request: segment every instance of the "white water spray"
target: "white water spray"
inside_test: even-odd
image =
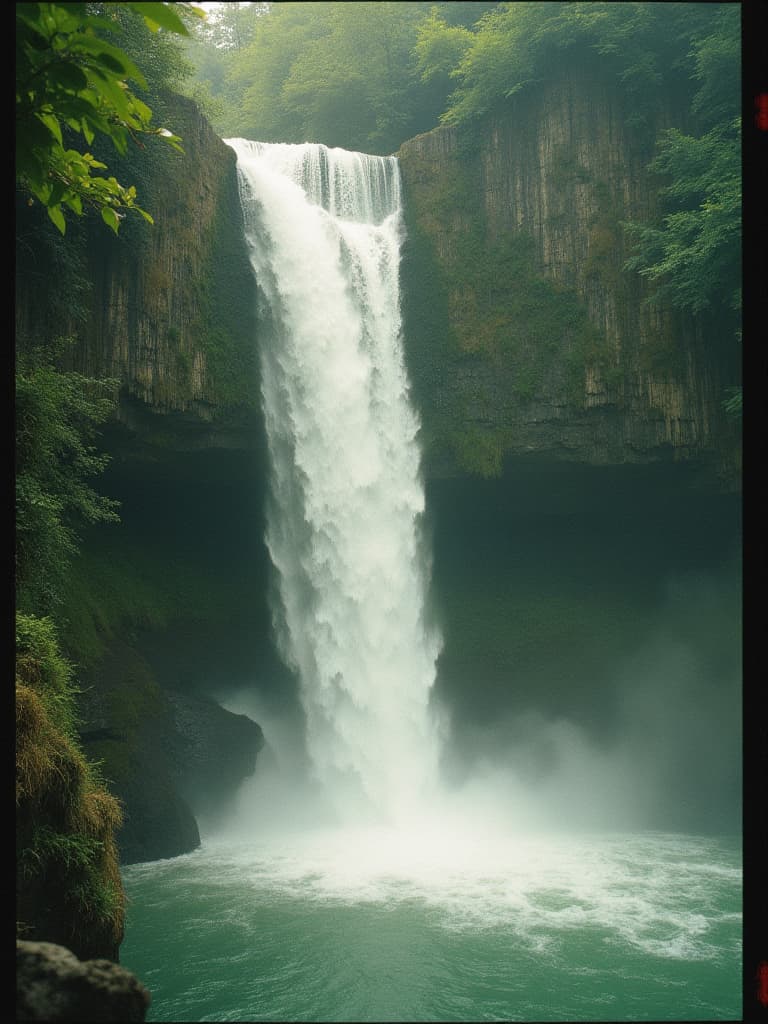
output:
[[[307,745],[315,771],[344,820],[371,819],[403,824],[420,816],[437,786],[438,736],[429,703],[441,638],[424,620],[427,572],[418,529],[424,508],[417,440],[418,420],[410,405],[401,344],[399,273],[401,222],[399,169],[395,157],[377,157],[314,145],[263,144],[235,138],[227,143],[236,151],[246,236],[259,290],[268,302],[269,333],[261,339],[262,396],[271,458],[271,500],[267,515],[267,544],[278,575],[279,597],[276,622],[282,655],[299,676],[307,721]]]

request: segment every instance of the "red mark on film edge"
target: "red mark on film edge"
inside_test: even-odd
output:
[[[757,999],[764,1007],[768,1007],[768,961],[761,961],[758,967],[756,977],[758,982]]]
[[[761,93],[755,96],[754,104],[756,112],[755,117],[755,123],[758,130],[764,131],[768,131],[768,93]]]

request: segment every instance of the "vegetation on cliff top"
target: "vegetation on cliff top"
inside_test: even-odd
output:
[[[740,336],[741,157],[738,121],[740,85],[740,4],[628,2],[464,3],[398,4],[282,3],[231,4],[193,32],[187,50],[197,66],[194,89],[210,101],[215,126],[224,134],[284,142],[314,141],[377,153],[394,152],[403,141],[440,123],[456,126],[467,138],[491,117],[503,115],[516,95],[540,87],[563,67],[580,65],[617,89],[624,99],[625,121],[638,145],[656,154],[649,168],[658,178],[663,205],[656,220],[603,227],[605,243],[616,248],[618,235],[625,227],[631,252],[624,270],[639,273],[655,286],[651,299],[713,321],[727,345]],[[681,124],[657,132],[658,115],[671,104],[680,106]],[[727,407],[738,409],[741,392],[734,381]]]
[[[651,224],[626,224],[635,251],[626,264],[656,285],[652,301],[667,300],[673,307],[716,319],[716,328],[727,342],[741,339],[742,222],[741,218],[740,23],[738,6],[716,6],[709,13],[706,29],[693,36],[687,57],[693,64],[690,74],[697,87],[691,102],[692,131],[668,128],[659,135],[656,155],[649,168],[662,177],[663,211],[658,221]],[[741,389],[734,386],[725,406],[735,415],[741,408]]]
[[[243,136],[264,141],[300,143],[314,141],[350,149],[382,154],[394,152],[404,140],[435,126],[452,84],[445,73],[422,80],[415,49],[421,24],[436,10],[447,24],[469,27],[497,4],[482,2],[427,2],[285,3],[230,4],[197,29],[188,53],[198,68],[192,93],[209,105],[213,125],[224,136]]]

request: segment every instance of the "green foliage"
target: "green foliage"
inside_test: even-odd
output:
[[[161,30],[146,14],[144,4],[105,4],[106,11],[113,23],[122,50],[141,70],[144,82],[137,84],[134,93],[152,104],[153,116],[157,111],[164,120],[166,115],[154,105],[161,93],[180,89],[193,70],[185,52],[184,41],[190,38],[190,27],[203,20],[201,12],[185,4],[172,4],[178,11],[162,4],[155,5],[165,14],[173,16],[173,27],[163,25]]]
[[[332,2],[290,3],[225,6],[224,11],[213,15],[208,25],[199,27],[189,55],[198,63],[197,79],[223,107],[213,124],[225,136],[241,135],[266,141],[301,142],[312,140],[329,145],[380,153],[394,152],[405,139],[433,127],[443,107],[450,84],[446,73],[422,75],[416,49],[423,21],[439,17],[459,41],[478,18],[495,3],[396,3],[385,2],[346,4]],[[420,46],[431,53],[428,37]]]
[[[693,38],[690,54],[694,59],[692,78],[698,87],[690,105],[697,132],[684,132],[674,127],[661,133],[650,169],[662,177],[662,210],[655,222],[623,225],[634,248],[625,265],[653,283],[652,302],[665,300],[672,306],[698,316],[706,315],[711,329],[729,342],[741,338],[741,198],[740,53],[740,13],[737,6],[715,5],[709,20]],[[741,389],[733,385],[723,403],[728,414],[738,418],[741,411]]]
[[[16,671],[25,680],[33,680],[48,715],[57,729],[71,740],[76,736],[75,699],[76,691],[73,685],[73,666],[60,653],[56,626],[50,618],[41,618],[17,612],[15,623]]]
[[[450,124],[466,124],[487,114],[502,112],[516,93],[543,81],[575,53],[618,83],[630,101],[632,127],[641,128],[660,98],[676,85],[688,67],[690,41],[708,15],[704,4],[590,3],[523,3],[503,3],[482,18],[476,32],[450,74],[459,83],[441,120]],[[435,67],[445,71],[439,42],[440,32],[449,40],[451,29],[434,24],[432,48],[439,59]],[[426,60],[421,70],[428,75],[432,65]]]
[[[657,284],[653,299],[668,299],[676,307],[696,314],[728,303],[734,311],[740,309],[741,253],[741,166],[740,123],[735,121],[718,126],[698,138],[670,128],[662,136],[651,169],[666,176],[669,183],[660,192],[672,208],[658,225],[625,225],[635,250],[625,264]]]
[[[16,574],[19,608],[47,613],[55,608],[64,579],[77,546],[77,530],[82,523],[117,520],[116,502],[97,493],[89,484],[89,479],[103,470],[108,458],[97,452],[94,442],[98,425],[105,420],[113,408],[117,381],[95,380],[76,373],[62,373],[54,367],[54,353],[48,352],[33,357],[20,355],[16,372]]]
[[[462,26],[450,26],[438,13],[437,9],[433,7],[428,17],[419,26],[414,50],[422,80],[428,82],[436,77],[449,75],[464,56],[473,39],[472,33]]]
[[[228,80],[237,55],[252,41],[259,19],[269,12],[270,5],[266,3],[233,3],[219,5],[205,20],[193,25],[191,34],[185,41],[185,52],[193,68],[191,80],[184,87],[184,92],[197,102],[216,130],[224,137],[236,134],[234,123],[242,96],[242,88]]]
[[[42,826],[35,829],[30,845],[22,850],[19,865],[22,877],[30,877],[38,873],[43,865],[53,860],[59,860],[67,870],[87,868],[104,845],[92,837],[80,834],[62,834],[48,827]]]
[[[86,760],[77,742],[75,709],[76,693],[72,667],[60,651],[56,629],[50,619],[17,613],[16,622],[16,809],[17,920],[23,936],[64,943],[79,956],[116,956],[123,929],[124,895],[120,878],[114,834],[122,819],[118,802],[106,792],[95,767]]]
[[[136,187],[122,185],[114,177],[97,174],[107,166],[89,151],[84,152],[69,143],[79,138],[90,148],[98,135],[108,138],[120,154],[126,153],[129,140],[138,142],[140,136],[157,135],[179,149],[179,139],[167,129],[152,126],[152,110],[127,86],[128,79],[145,89],[148,81],[128,54],[106,38],[121,27],[111,8],[127,7],[141,16],[149,29],[186,34],[188,30],[176,11],[164,3],[98,5],[96,15],[86,3],[19,3],[16,9],[16,180],[26,192],[44,205],[52,222],[63,235],[66,228],[65,210],[80,215],[89,207],[97,209],[105,223],[116,233],[126,211],[135,211],[151,223],[152,217],[136,203]],[[193,12],[190,4],[172,5]]]

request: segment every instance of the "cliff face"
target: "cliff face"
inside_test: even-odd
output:
[[[646,301],[649,292],[640,276],[621,269],[628,254],[622,222],[649,220],[657,206],[660,182],[646,170],[657,128],[683,124],[674,96],[653,125],[641,131],[618,90],[581,67],[514,96],[505,117],[475,126],[472,135],[443,127],[404,143],[399,153],[406,198],[407,236],[403,261],[404,314],[407,355],[416,403],[421,411],[428,476],[499,475],[509,457],[541,455],[595,465],[676,461],[698,462],[718,485],[733,486],[738,474],[739,433],[722,408],[725,387],[738,382],[739,358],[735,343],[716,329]],[[154,227],[128,217],[116,239],[99,221],[81,232],[79,316],[61,315],[76,291],[70,282],[59,284],[64,297],[41,303],[34,277],[21,273],[16,301],[19,336],[43,332],[76,335],[68,365],[89,375],[116,377],[123,383],[118,416],[136,438],[173,450],[202,446],[261,448],[256,320],[253,281],[242,231],[234,153],[215,135],[192,102],[175,96],[169,103],[168,120],[182,137],[186,156],[162,150],[115,172],[139,185],[140,200],[156,219]],[[43,289],[74,272],[71,246],[63,266],[52,260]]]
[[[628,254],[621,222],[649,220],[657,206],[660,181],[647,172],[656,128],[682,124],[672,101],[651,132],[639,133],[617,90],[580,70],[514,97],[505,119],[488,122],[471,138],[452,128],[442,127],[405,143],[399,153],[406,195],[408,230],[405,257],[406,320],[412,379],[424,421],[428,472],[452,475],[459,469],[497,476],[507,456],[545,454],[564,460],[600,464],[689,460],[701,463],[720,480],[734,479],[738,464],[738,436],[722,410],[723,388],[739,380],[737,344],[666,308],[648,304],[644,280],[621,269]]]
[[[252,276],[242,229],[234,152],[218,138],[193,102],[177,95],[163,99],[165,117],[183,141],[183,156],[158,142],[148,152],[133,151],[124,163],[112,152],[103,154],[111,173],[138,186],[139,201],[155,220],[151,226],[135,215],[125,219],[116,237],[96,217],[70,226],[66,239],[67,282],[62,295],[51,301],[51,281],[43,289],[50,301],[42,301],[34,276],[22,272],[17,294],[17,331],[21,340],[38,335],[73,335],[77,342],[66,354],[67,367],[91,376],[116,378],[122,383],[118,418],[137,432],[167,445],[249,443],[229,435],[238,427],[250,428],[259,403]],[[45,256],[54,274],[60,274],[54,243],[54,253]]]

